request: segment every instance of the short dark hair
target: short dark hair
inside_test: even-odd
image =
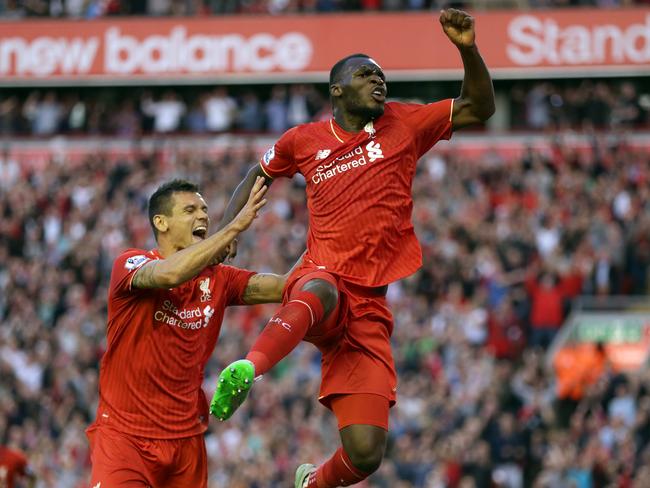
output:
[[[330,86],[338,81],[340,77],[342,69],[345,63],[349,60],[355,58],[359,58],[372,59],[368,55],[361,53],[357,53],[345,57],[336,62],[330,71],[329,82]]]
[[[172,199],[173,193],[182,192],[199,193],[199,186],[184,179],[175,179],[161,185],[150,197],[148,205],[148,213],[150,224],[157,240],[157,230],[153,221],[155,215],[163,214],[168,216],[171,215],[173,203]]]

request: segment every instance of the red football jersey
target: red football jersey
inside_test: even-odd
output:
[[[130,286],[136,270],[150,260],[163,259],[156,251],[130,249],[116,259],[113,266],[108,297],[107,349],[100,364],[99,391],[100,396],[96,422],[129,434],[151,438],[180,438],[200,434],[206,430],[208,421],[208,404],[201,387],[204,376],[204,368],[216,344],[226,306],[242,304],[241,298],[249,279],[255,273],[228,266],[218,265],[208,267],[193,279],[175,288],[167,289],[135,289]]]
[[[410,275],[421,266],[421,251],[411,220],[413,203],[411,189],[417,162],[439,139],[450,139],[453,100],[449,99],[427,105],[387,102],[384,113],[358,133],[345,132],[334,120],[311,123],[295,127],[286,132],[262,158],[261,165],[265,173],[272,178],[300,173],[305,177],[309,212],[308,258],[351,282],[366,286],[381,286]]]
[[[0,446],[0,488],[13,488],[15,484],[16,475],[25,475],[27,468],[27,460],[21,452]]]

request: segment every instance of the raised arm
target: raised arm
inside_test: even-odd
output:
[[[446,9],[441,12],[440,19],[444,32],[459,50],[464,65],[464,77],[460,97],[454,100],[454,106],[452,116],[452,129],[456,130],[466,126],[486,122],[495,111],[495,101],[493,85],[489,72],[479,52],[475,42],[475,33],[474,18],[464,11],[453,9]]]
[[[202,271],[205,267],[218,261],[224,254],[227,247],[235,238],[239,234],[248,228],[256,217],[259,210],[265,205],[266,201],[263,197],[267,188],[264,184],[264,178],[256,178],[248,194],[248,199],[230,223],[208,238],[173,254],[166,259],[149,261],[137,270],[132,282],[132,288],[173,288],[192,278]]]
[[[260,164],[252,166],[245,177],[236,188],[227,206],[221,221],[218,227],[220,229],[224,227],[239,213],[246,203],[249,195],[258,178],[263,178],[265,186],[269,187],[273,181],[263,170]]]
[[[246,176],[237,187],[227,206],[218,228],[223,228],[245,205],[247,196],[258,178],[263,178],[268,189],[273,180],[263,170],[260,164],[255,164],[248,172]],[[227,247],[227,259],[231,260],[237,255],[237,239],[233,239]]]

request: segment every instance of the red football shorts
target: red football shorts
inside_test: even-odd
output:
[[[207,488],[207,458],[203,435],[179,439],[151,439],[124,434],[106,426],[98,426],[94,424],[87,431],[90,446],[92,469],[90,487],[99,486],[109,488],[117,487],[122,488],[167,487],[190,488]]]
[[[286,303],[293,288],[299,290],[308,281],[315,279],[323,279],[337,286],[339,293],[339,303],[336,311],[329,316],[325,323],[308,331],[305,340],[316,345],[322,353],[321,370],[322,378],[319,400],[326,407],[332,409],[331,397],[335,395],[360,393],[379,395],[387,399],[391,407],[395,404],[397,380],[390,342],[393,326],[393,318],[386,302],[385,294],[375,289],[349,283],[306,260],[288,279],[284,299]]]
[[[389,414],[390,404],[388,399],[383,396],[372,394],[349,394],[345,395],[333,395],[329,397],[331,408],[337,418],[339,430],[351,425],[371,425],[376,426],[388,431],[389,423]]]

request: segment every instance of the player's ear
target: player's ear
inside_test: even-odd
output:
[[[159,233],[164,232],[166,232],[168,228],[168,221],[166,216],[162,214],[158,214],[153,217],[153,223],[156,229]]]
[[[341,96],[342,92],[342,89],[339,83],[335,83],[331,85],[330,86],[330,96],[334,98]]]

